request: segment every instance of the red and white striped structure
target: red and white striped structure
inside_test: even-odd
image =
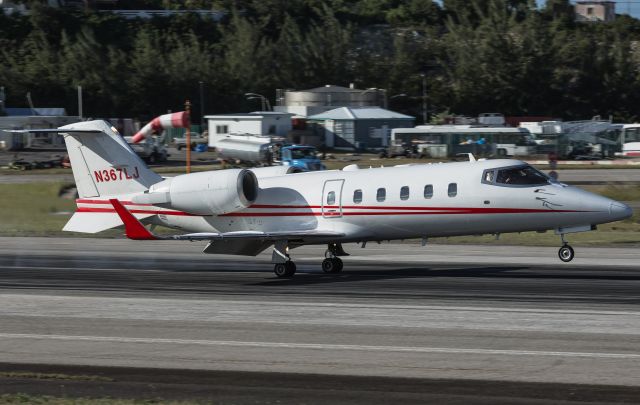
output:
[[[155,118],[147,124],[133,136],[132,141],[133,143],[137,143],[146,138],[150,134],[154,132],[159,132],[163,129],[172,128],[187,128],[190,124],[190,120],[189,113],[185,111],[162,115]]]

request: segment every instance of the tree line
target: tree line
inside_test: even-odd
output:
[[[137,117],[144,120],[168,111],[182,110],[186,99],[193,101],[195,118],[199,118],[200,87],[204,90],[205,114],[257,110],[257,100],[246,100],[245,92],[261,93],[274,101],[276,88],[307,89],[327,84],[386,89],[390,109],[420,117],[423,76],[431,115],[449,113],[473,115],[483,112],[579,119],[599,115],[621,121],[634,121],[640,118],[640,21],[622,14],[610,23],[576,23],[569,0],[549,0],[540,9],[534,0],[286,0],[137,0],[120,2],[128,8],[175,9],[211,9],[225,12],[221,22],[189,13],[163,18],[128,20],[108,12],[89,9],[58,9],[30,1],[30,15],[0,15],[0,85],[5,87],[8,106],[27,106],[26,95],[29,91],[36,107],[65,106],[70,113],[76,113],[76,86],[83,87],[85,116],[99,117]]]

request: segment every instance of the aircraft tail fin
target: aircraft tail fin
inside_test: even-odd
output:
[[[144,192],[152,185],[162,181],[162,177],[150,170],[142,160],[131,148],[120,134],[107,121],[95,120],[71,124],[55,129],[35,129],[19,132],[42,133],[61,133],[64,137],[79,197],[78,202],[83,204],[67,223],[62,230],[87,233],[94,233],[123,225],[118,214],[95,204],[102,204],[113,197],[128,199],[127,196]],[[146,212],[135,213],[136,219],[146,219],[154,214]]]
[[[111,196],[118,196],[146,191],[152,185],[162,180],[162,177],[150,170],[142,160],[131,148],[119,133],[105,121],[96,120],[76,123],[61,127],[55,131],[63,134],[80,198],[89,198]]]

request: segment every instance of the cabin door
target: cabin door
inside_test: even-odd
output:
[[[323,188],[322,205],[322,215],[326,218],[337,218],[342,216],[342,191],[344,182],[343,178],[338,180],[330,180],[326,181]]]

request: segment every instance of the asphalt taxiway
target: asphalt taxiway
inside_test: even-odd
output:
[[[13,367],[131,367],[170,370],[204,370],[203,373],[262,373],[272,379],[284,376],[297,381],[304,376],[323,385],[328,379],[351,378],[376,391],[386,385],[400,387],[398,378],[420,387],[451,387],[478,382],[477,387],[496,387],[484,397],[488,402],[506,384],[543,384],[550,395],[528,397],[555,401],[577,399],[576,395],[561,398],[549,396],[564,391],[557,386],[576,386],[579,392],[607,392],[606,397],[588,396],[582,400],[615,400],[629,403],[640,398],[640,248],[590,248],[575,246],[577,258],[567,265],[558,261],[555,248],[493,246],[394,244],[369,244],[365,250],[349,244],[344,273],[330,276],[319,270],[323,247],[305,247],[291,251],[299,271],[293,279],[278,279],[273,275],[268,253],[255,258],[202,255],[202,243],[56,238],[0,238],[0,361]],[[431,390],[414,398],[445,393]]]

